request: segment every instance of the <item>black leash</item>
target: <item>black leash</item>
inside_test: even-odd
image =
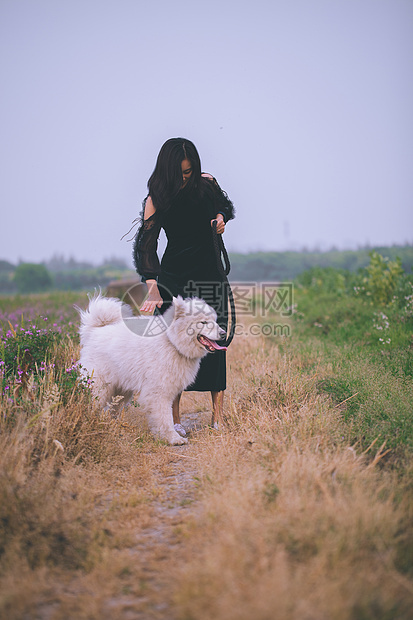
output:
[[[225,341],[224,346],[229,346],[233,339],[236,325],[236,317],[235,304],[231,287],[227,277],[230,270],[230,261],[221,235],[217,233],[217,222],[215,219],[212,224],[213,237],[213,241],[217,262],[217,266],[223,282],[225,292],[230,302],[231,314],[231,321],[229,333]]]

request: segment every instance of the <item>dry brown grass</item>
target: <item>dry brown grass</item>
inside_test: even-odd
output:
[[[380,453],[374,461],[346,443],[338,411],[316,393],[313,380],[301,376],[299,354],[281,356],[276,347],[245,341],[232,349],[231,364],[233,371],[230,430],[214,441],[200,441],[198,451],[199,467],[203,481],[203,509],[191,531],[191,554],[181,572],[176,599],[182,618],[202,620],[212,618],[256,619],[409,618],[413,611],[413,581],[407,572],[408,556],[413,551],[411,521],[413,505],[411,493],[395,475],[378,468]]]
[[[12,419],[11,405],[3,401],[0,443],[0,616],[11,620],[24,618],[77,619],[131,618],[179,620],[276,619],[409,619],[413,610],[413,583],[411,571],[412,527],[411,469],[401,474],[381,466],[380,451],[374,460],[350,444],[337,407],[316,392],[316,383],[326,370],[286,341],[283,355],[270,339],[237,338],[229,354],[230,387],[226,403],[228,426],[219,434],[206,429],[210,406],[209,394],[186,394],[183,399],[184,422],[195,412],[202,428],[193,432],[189,446],[174,448],[155,441],[148,433],[140,409],[132,408],[115,420],[97,410],[86,396],[76,396],[64,408],[54,390],[53,376],[44,384],[39,403],[28,398]],[[72,342],[59,354],[71,359],[77,352]],[[309,365],[317,368],[312,377],[302,371]]]
[[[0,446],[0,618],[41,617],[53,610],[52,617],[71,617],[102,617],[92,609],[107,596],[117,594],[120,576],[125,569],[125,559],[121,559],[121,553],[136,543],[136,534],[150,522],[151,501],[159,492],[158,475],[167,469],[168,458],[163,455],[164,447],[151,439],[139,412],[131,420],[122,414],[117,420],[95,408],[88,394],[77,394],[63,407],[53,375],[49,374],[41,387],[39,398],[35,399],[28,389],[18,407],[4,398],[1,403]],[[94,587],[86,588],[86,598],[95,600],[83,605],[85,583],[97,584],[101,577],[102,583],[97,592]]]

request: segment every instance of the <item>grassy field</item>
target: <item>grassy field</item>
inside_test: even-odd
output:
[[[3,326],[0,440],[0,617],[12,620],[21,618],[82,619],[129,618],[181,620],[256,620],[407,619],[413,615],[412,319],[411,284],[404,275],[384,287],[389,296],[382,300],[370,280],[354,283],[338,272],[326,270],[308,274],[295,283],[294,315],[288,319],[292,337],[253,335],[248,329],[234,340],[228,355],[229,382],[226,401],[227,426],[217,433],[209,429],[210,403],[207,394],[184,394],[183,421],[191,430],[189,446],[171,447],[150,437],[140,407],[131,407],[116,419],[96,408],[86,382],[78,383],[78,344],[74,303],[86,306],[86,295],[64,294],[0,299],[1,322]],[[243,317],[245,327],[258,321],[253,317]],[[265,318],[267,323],[280,320],[276,315]],[[382,277],[390,269],[388,264],[381,267]]]

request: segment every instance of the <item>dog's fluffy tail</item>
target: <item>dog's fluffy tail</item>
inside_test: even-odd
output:
[[[128,305],[123,303],[119,299],[103,297],[100,292],[95,294],[93,298],[90,298],[88,310],[83,310],[79,307],[75,306],[80,315],[81,323],[79,331],[82,344],[92,329],[116,323],[121,321],[123,317],[129,317],[133,316],[132,310]]]

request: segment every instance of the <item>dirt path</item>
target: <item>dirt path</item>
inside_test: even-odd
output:
[[[136,544],[129,548],[134,574],[138,576],[141,594],[132,596],[127,594],[113,597],[105,603],[107,617],[118,618],[122,620],[174,620],[175,616],[173,607],[174,567],[185,561],[185,531],[191,521],[196,519],[197,504],[197,451],[195,438],[198,432],[207,426],[211,413],[182,414],[182,421],[189,434],[190,440],[187,446],[170,447],[165,450],[170,459],[168,465],[168,474],[165,475],[165,463],[156,473],[158,493],[151,503],[151,516],[149,526],[136,533]]]
[[[210,419],[210,412],[182,413],[182,422],[189,435],[189,444],[182,446],[165,446],[150,458],[151,475],[149,489],[145,489],[142,494],[135,495],[135,490],[139,488],[140,478],[131,478],[128,484],[129,488],[117,493],[116,482],[109,492],[105,509],[113,512],[108,524],[110,537],[118,538],[120,542],[108,546],[108,555],[102,557],[90,573],[63,574],[50,583],[50,588],[45,584],[40,598],[23,620],[178,620],[173,599],[176,588],[176,568],[182,566],[188,556],[186,532],[197,517],[200,506],[198,487],[197,439],[204,433]],[[128,497],[143,499],[143,503],[128,503]],[[122,503],[122,497],[126,497],[126,503]]]

